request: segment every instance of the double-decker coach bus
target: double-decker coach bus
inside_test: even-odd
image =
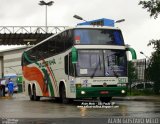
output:
[[[46,39],[43,41],[25,51],[22,56],[22,64],[23,76],[25,84],[25,91],[29,96],[31,100],[40,100],[40,97],[54,97],[61,100],[63,103],[67,103],[71,99],[98,98],[103,102],[109,102],[113,96],[122,96],[126,95],[127,91],[127,85],[128,81],[127,74],[127,52],[125,52],[129,49],[125,46],[121,31],[118,28],[106,26],[97,26],[88,25],[84,26],[77,26],[66,29],[63,31]],[[133,48],[130,52],[134,53]]]

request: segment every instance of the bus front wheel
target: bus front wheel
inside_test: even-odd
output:
[[[100,97],[100,101],[103,102],[105,102],[106,103],[111,101],[112,97]]]
[[[61,102],[65,104],[69,103],[69,99],[66,98],[66,90],[64,85],[61,85],[61,86],[60,90],[61,88],[60,93]]]

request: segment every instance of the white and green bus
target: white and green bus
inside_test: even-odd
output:
[[[127,51],[130,50],[134,57],[136,56],[134,50],[125,46],[122,34],[120,29],[114,27],[104,26],[94,26],[77,26],[65,29],[65,30],[48,38],[29,49],[24,52],[22,56],[22,65],[23,75],[25,86],[25,90],[26,94],[30,96],[30,100],[40,100],[40,97],[53,97],[59,99],[64,103],[67,103],[71,99],[99,98],[103,102],[109,102],[113,96],[125,96],[127,92],[127,85],[128,81],[127,72]]]

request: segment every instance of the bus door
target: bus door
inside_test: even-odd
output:
[[[66,80],[67,81],[66,84],[66,89],[68,93],[68,95],[67,96],[71,98],[75,98],[76,96],[76,83],[75,85],[76,81],[75,77],[76,75],[75,64],[72,63],[72,55],[70,52],[69,54],[65,56],[65,74],[67,75]]]

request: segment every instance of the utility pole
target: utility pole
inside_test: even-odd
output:
[[[44,4],[45,6],[45,21],[46,33],[48,32],[47,23],[47,6],[52,6],[54,2],[55,1],[44,2],[46,1],[40,1],[39,5],[43,6]]]
[[[144,55],[145,56],[144,63],[144,89],[147,87],[145,86],[147,81],[146,79],[146,75],[147,63],[147,57],[148,59],[150,58],[141,51],[140,54]]]

